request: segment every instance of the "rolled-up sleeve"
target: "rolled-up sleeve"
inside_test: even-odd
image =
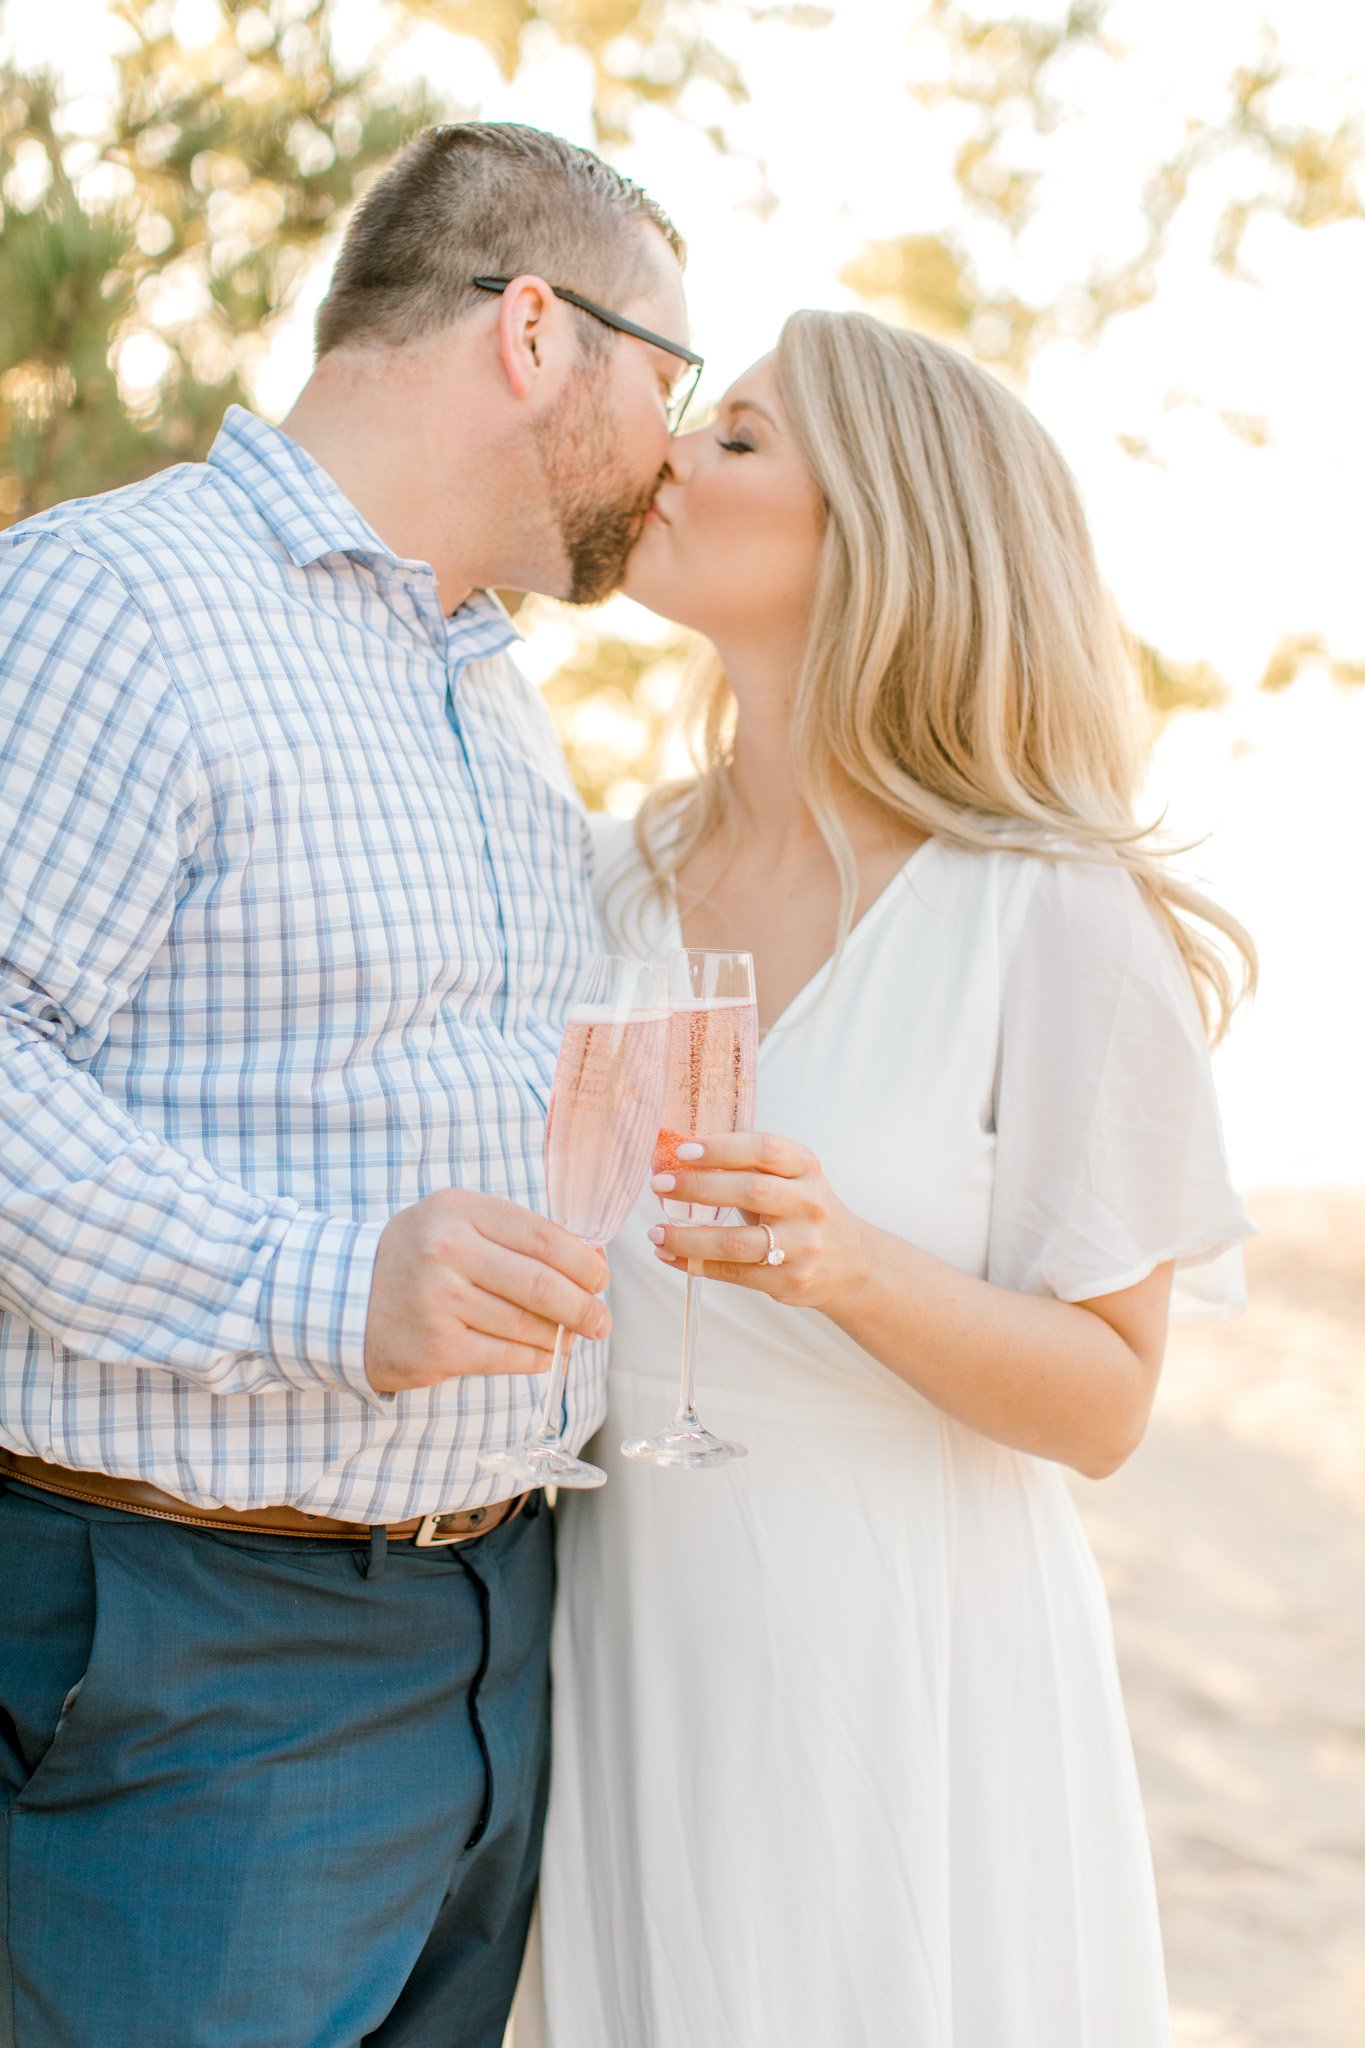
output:
[[[81,1357],[178,1374],[218,1393],[260,1393],[281,1385],[349,1392],[381,1408],[364,1374],[364,1324],[380,1226],[329,1217],[245,1188],[168,1145],[105,1095],[88,1069],[116,1013],[131,1001],[171,927],[179,887],[194,856],[204,795],[201,765],[187,714],[135,598],[109,569],[64,539],[36,531],[0,544],[0,1303]]]

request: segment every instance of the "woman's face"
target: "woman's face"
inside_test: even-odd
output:
[[[711,425],[672,440],[663,483],[628,564],[625,593],[657,613],[703,633],[722,649],[804,638],[814,595],[825,522],[821,498],[783,413],[771,357],[763,359],[732,385]]]

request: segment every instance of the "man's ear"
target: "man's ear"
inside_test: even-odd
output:
[[[547,327],[554,322],[555,297],[544,280],[530,273],[514,279],[501,294],[498,327],[499,356],[511,391],[520,400],[531,396],[544,368]]]

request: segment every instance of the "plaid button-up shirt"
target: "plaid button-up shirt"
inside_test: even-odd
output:
[[[429,566],[396,558],[325,472],[283,433],[234,407],[207,461],[38,516],[0,535],[0,1443],[65,1466],[149,1480],[195,1504],[282,1504],[370,1523],[495,1499],[507,1484],[476,1472],[479,1449],[519,1440],[544,1382],[510,1375],[379,1397],[363,1375],[363,1335],[374,1252],[385,1219],[435,1188],[479,1188],[543,1210],[543,1131],[550,1079],[572,987],[595,936],[586,824],[544,706],[505,652],[516,633],[494,598],[478,595],[447,620]],[[605,1347],[580,1342],[572,1353],[567,1436],[577,1446],[602,1417]]]

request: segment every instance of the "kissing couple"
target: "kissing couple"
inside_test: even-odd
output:
[[[281,427],[233,407],[207,459],[26,520],[0,536],[0,1753],[7,1887],[0,2040],[37,2048],[500,2048],[540,1890],[516,2038],[557,2048],[1163,2048],[1170,2040],[1149,1852],[1101,1586],[1062,1477],[1112,1473],[1144,1434],[1171,1313],[1234,1310],[1247,1223],[1225,1161],[1206,1048],[1234,1002],[1241,927],[1174,874],[1136,815],[1143,733],[1131,662],[1064,461],[1022,403],[960,352],[855,312],[798,312],[694,430],[680,420],[695,378],[678,233],[652,199],[587,152],[521,125],[462,123],[420,133],[356,210],[319,318],[317,369]],[[680,945],[753,954],[761,1029],[756,1135],[717,1134],[646,1189],[608,1259],[546,1218],[544,1120],[557,1051],[585,962],[600,948],[652,958]],[[651,791],[634,823],[586,819],[496,588],[595,602],[618,587],[713,650],[696,686],[697,772]],[[707,1419],[749,1446],[747,1461],[685,1475],[622,1462],[614,1445],[666,1415],[688,1267],[707,1277]],[[548,1506],[480,1465],[527,1434],[559,1324],[575,1337],[563,1417],[572,1450],[600,1432],[611,1483]],[[724,1211],[717,1226],[664,1222],[659,1195]]]

